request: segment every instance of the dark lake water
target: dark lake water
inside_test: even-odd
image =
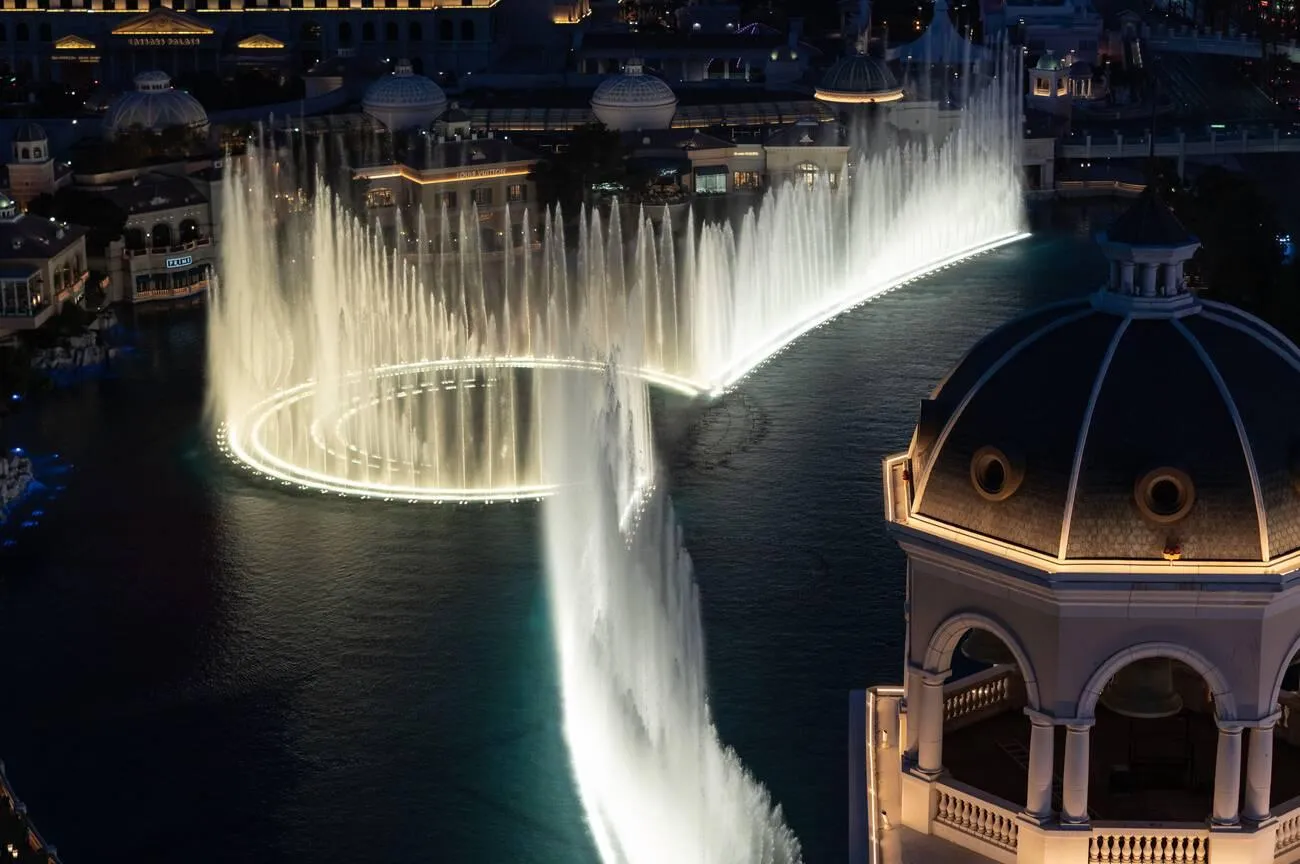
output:
[[[2,535],[17,542],[0,550],[0,631],[10,681],[0,723],[0,754],[39,827],[68,862],[407,862],[587,864],[596,860],[572,787],[563,746],[536,506],[452,508],[325,500],[282,491],[238,477],[214,456],[202,419],[203,310],[142,311],[131,325],[136,348],[112,376],[40,398],[0,432],[45,460],[48,487]],[[879,459],[906,447],[918,402],[980,335],[1030,306],[1093,289],[1106,268],[1090,237],[1104,208],[1044,212],[1033,238],[889,295],[814,333],[718,406],[663,412],[668,481],[700,581],[713,705],[721,735],[782,805],[812,864],[846,859],[846,742],[848,690],[902,679],[903,559],[884,534]]]

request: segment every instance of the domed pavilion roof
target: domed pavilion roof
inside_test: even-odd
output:
[[[1054,56],[1053,52],[1049,49],[1040,56],[1034,68],[1039,71],[1060,71],[1062,67],[1060,59]]]
[[[113,137],[121,131],[137,126],[156,131],[167,128],[184,127],[204,134],[209,128],[208,117],[202,105],[186,91],[173,89],[170,77],[163,71],[139,73],[134,80],[136,90],[119,95],[109,106],[104,119],[104,131],[107,137]]]
[[[363,111],[392,131],[416,127],[426,128],[447,108],[447,99],[443,90],[429,78],[415,74],[408,60],[399,60],[393,73],[377,80],[368,88],[363,98]]]
[[[669,128],[677,107],[678,99],[669,85],[660,78],[644,74],[640,60],[631,60],[626,65],[623,74],[607,78],[596,89],[590,101],[592,109],[598,120],[610,129],[620,131],[633,131]]]
[[[13,143],[32,143],[48,140],[47,132],[38,124],[34,122],[25,122],[18,127],[14,133],[13,138]]]
[[[896,101],[903,98],[903,92],[893,74],[885,63],[864,53],[859,53],[841,58],[829,69],[814,93],[816,99],[828,102],[865,104]]]
[[[1198,243],[1151,192],[1099,239],[1111,262],[1111,283],[1098,294],[1037,309],[995,330],[968,353],[923,405],[911,448],[914,513],[1062,561],[1103,559],[1265,562],[1300,549],[1300,372],[1300,349],[1262,321],[1233,307],[1195,297],[1183,285],[1180,271]]]

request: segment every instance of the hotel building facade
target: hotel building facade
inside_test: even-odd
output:
[[[121,90],[141,71],[162,70],[177,78],[193,72],[217,72],[232,65],[264,65],[290,74],[304,72],[316,62],[348,51],[363,59],[410,58],[415,70],[443,71],[460,75],[486,69],[500,43],[497,30],[499,0],[164,0],[160,5],[154,0],[0,0],[0,68],[39,80],[58,80],[78,84],[102,83]]]

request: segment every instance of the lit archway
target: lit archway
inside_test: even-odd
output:
[[[1028,785],[1030,721],[1023,708],[1038,709],[1041,704],[1038,683],[1028,654],[1009,628],[985,614],[965,611],[946,620],[936,629],[927,646],[924,667],[927,672],[941,673],[951,670],[958,676],[944,683],[941,704],[943,715],[943,766],[956,780],[1020,805],[1025,805]],[[916,695],[909,693],[909,703]]]
[[[1133,646],[1115,653],[1094,671],[1078,700],[1077,717],[1093,721],[1089,734],[1088,810],[1095,818],[1106,820],[1150,819],[1173,822],[1203,821],[1213,810],[1219,737],[1218,720],[1236,720],[1238,708],[1224,673],[1200,653],[1175,643],[1153,642]]]

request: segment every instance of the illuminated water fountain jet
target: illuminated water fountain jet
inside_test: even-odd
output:
[[[507,499],[544,496],[560,481],[538,464],[539,403],[513,369],[597,370],[617,354],[625,373],[689,395],[717,395],[803,334],[854,306],[935,269],[1022,236],[1018,110],[1005,76],[972,99],[955,131],[940,142],[890,147],[875,155],[855,157],[836,188],[826,179],[780,184],[737,221],[705,224],[689,214],[680,224],[616,206],[578,213],[576,236],[567,236],[559,218],[505,213],[504,237],[525,241],[500,251],[483,248],[475,207],[415,222],[437,227],[390,248],[324,187],[304,198],[284,167],[285,151],[258,150],[225,172],[221,275],[209,321],[210,407],[232,458],[286,484],[352,495],[430,500]]]
[[[604,864],[791,864],[800,860],[800,846],[762,786],[746,771],[736,754],[720,741],[708,704],[699,602],[691,566],[666,496],[635,487],[628,480],[645,460],[633,430],[643,425],[636,415],[645,407],[642,398],[626,403],[613,381],[567,378],[547,396],[557,412],[544,431],[546,455],[570,482],[544,505],[547,567],[562,692],[564,733],[580,798]]]

